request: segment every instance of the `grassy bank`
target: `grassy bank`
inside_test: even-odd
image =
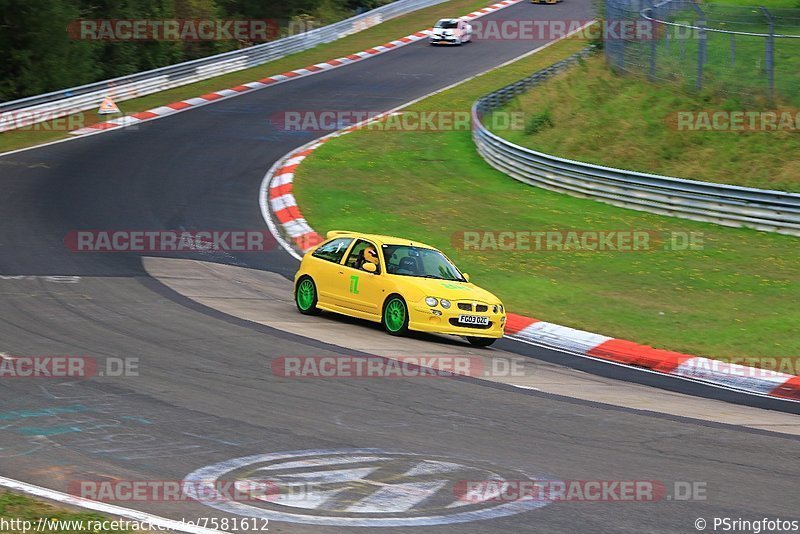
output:
[[[526,186],[490,168],[477,154],[468,131],[409,132],[362,130],[333,140],[319,149],[299,168],[295,181],[295,194],[306,218],[316,230],[349,229],[407,236],[442,248],[479,284],[499,295],[513,312],[664,348],[715,357],[744,356],[788,356],[800,354],[800,342],[794,330],[800,315],[796,303],[800,297],[800,249],[796,238],[721,227],[636,212]],[[702,250],[652,250],[644,252],[534,251],[465,251],[458,246],[458,232],[474,230],[548,231],[565,229],[607,231],[693,232],[702,240]],[[583,43],[565,41],[507,67],[415,104],[410,111],[446,110],[466,111],[477,97],[557,61],[580,48]],[[615,140],[598,134],[591,141],[598,146]],[[612,88],[597,98],[616,98]],[[661,154],[650,154],[656,164]]]
[[[109,520],[109,518],[93,512],[76,512],[57,507],[24,495],[4,491],[0,495],[0,518],[4,519],[12,528],[6,529],[0,529],[0,534],[23,533],[22,528],[14,528],[15,523],[18,526],[27,520],[33,528],[29,532],[35,530],[41,518],[45,522],[41,524],[43,534],[72,534],[81,530],[77,528],[68,528],[69,524],[64,522],[83,522],[84,527],[91,522]],[[133,531],[123,530],[99,529],[101,530],[89,530],[94,533],[125,534]],[[52,523],[59,520],[60,524]],[[78,523],[73,523],[73,527]]]
[[[250,82],[266,77],[355,53],[429,27],[439,18],[456,15],[462,15],[487,6],[492,3],[488,0],[451,0],[441,4],[413,12],[336,41],[249,69],[221,76],[151,95],[118,103],[123,113],[131,114],[174,102]],[[67,137],[63,124],[74,124],[77,128],[107,120],[93,111],[82,112],[58,121],[62,126],[54,127],[52,122],[46,122],[26,130],[17,130],[0,133],[0,152],[17,149]]]
[[[635,76],[617,76],[607,68],[602,57],[597,56],[520,96],[508,105],[507,109],[522,111],[531,118],[547,116],[547,120],[537,129],[496,132],[515,143],[548,153],[609,166],[708,181],[800,192],[800,133],[784,131],[734,132],[720,131],[690,131],[678,129],[677,113],[714,110],[771,109],[775,107],[750,108],[733,99],[719,100],[707,95],[698,96],[675,85],[656,85]]]

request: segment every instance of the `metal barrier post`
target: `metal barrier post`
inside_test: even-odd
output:
[[[766,18],[767,18],[769,26],[769,34],[766,38],[765,49],[765,58],[767,73],[770,98],[774,98],[775,94],[774,79],[774,67],[775,25],[774,18],[768,10],[764,7],[760,5],[759,9]]]
[[[700,18],[697,23],[699,29],[698,36],[698,50],[697,61],[696,88],[698,91],[702,90],[703,80],[703,71],[707,52],[706,48],[707,42],[705,13],[702,10],[695,2],[690,3],[695,11],[696,11]]]
[[[650,46],[650,60],[648,77],[650,81],[654,81],[656,76],[656,66],[657,44],[657,40],[654,32],[651,37]],[[651,6],[648,11],[651,13],[651,18],[658,18],[655,6],[653,4],[653,0],[650,0]]]

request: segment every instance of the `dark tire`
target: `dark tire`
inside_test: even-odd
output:
[[[382,319],[382,324],[386,332],[395,336],[402,336],[406,334],[408,330],[408,308],[403,298],[398,295],[391,295],[386,301],[383,308]]]
[[[481,347],[483,348],[488,347],[493,344],[497,340],[494,338],[476,337],[468,336],[466,338],[471,345],[477,347]]]
[[[297,308],[303,315],[317,315],[321,311],[317,307],[318,298],[317,293],[316,286],[311,278],[307,276],[303,276],[298,281],[295,288],[294,297]]]

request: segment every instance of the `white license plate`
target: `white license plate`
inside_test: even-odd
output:
[[[489,325],[489,318],[484,316],[463,315],[459,315],[458,322],[460,323],[474,325]]]

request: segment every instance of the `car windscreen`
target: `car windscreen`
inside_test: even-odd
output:
[[[383,245],[382,247],[387,273],[391,274],[456,281],[466,281],[455,266],[439,251],[431,249],[404,245]]]
[[[435,28],[450,29],[452,29],[457,28],[458,22],[459,21],[451,20],[440,20],[440,21],[436,23]]]

